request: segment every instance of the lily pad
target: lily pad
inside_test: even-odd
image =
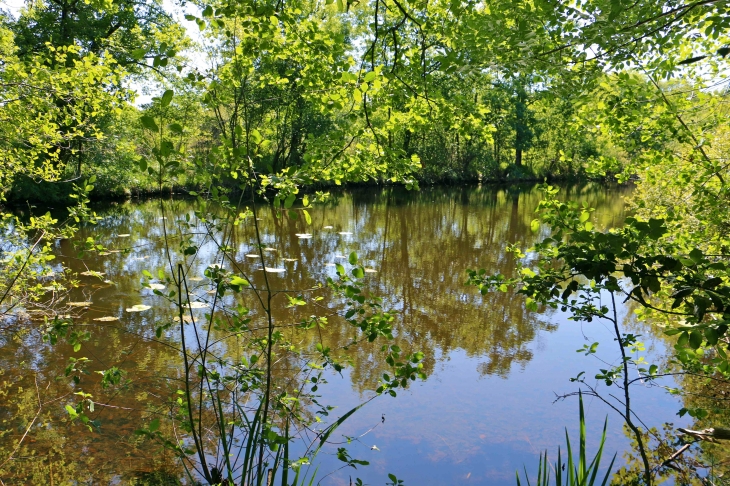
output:
[[[278,251],[277,249],[269,247],[267,247],[262,250],[267,251],[274,252]]]
[[[285,269],[283,268],[277,268],[265,267],[265,271],[269,273],[280,273],[285,272]]]
[[[326,263],[326,266],[330,267],[331,266],[336,266],[336,264],[334,263]]]
[[[68,302],[67,306],[68,305],[74,307],[88,307],[92,305],[92,302],[88,301],[80,301],[78,302]]]
[[[105,317],[94,318],[93,320],[95,321],[106,322],[117,321],[118,319],[117,317],[111,316],[103,316]]]
[[[155,290],[161,290],[165,289],[165,285],[157,283],[152,283],[148,284],[150,289]]]
[[[127,312],[140,312],[148,310],[152,307],[148,305],[138,304],[126,309]]]
[[[327,225],[329,226],[325,226],[322,228],[327,229],[333,229],[333,226],[331,226]]]
[[[307,239],[312,238],[312,234],[304,233],[302,234],[296,234],[297,237],[301,239]]]
[[[248,258],[252,258],[252,259],[256,258],[260,258],[260,255],[254,254],[246,254],[245,256]]]
[[[91,270],[87,270],[89,271],[81,272],[80,275],[85,276],[99,277],[100,278],[105,274],[102,272]]]
[[[338,232],[338,234],[345,236],[351,235],[354,233],[350,232],[346,232],[345,231],[341,232]]]
[[[296,262],[297,260],[298,259],[290,258],[284,258],[283,260],[287,262]]]
[[[117,237],[122,238],[130,237],[132,235],[128,234],[118,234]]]
[[[197,302],[190,302],[188,306],[192,309],[201,309],[210,307],[208,303],[203,302],[199,302],[195,301]]]
[[[371,268],[365,268],[364,271],[366,273],[377,273],[377,271]]]

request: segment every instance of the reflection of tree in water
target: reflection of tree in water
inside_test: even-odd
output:
[[[548,319],[525,311],[522,299],[505,292],[482,295],[465,285],[467,267],[509,274],[516,268],[512,256],[504,250],[509,242],[527,248],[541,235],[529,231],[540,193],[530,186],[505,188],[434,188],[414,193],[399,189],[342,191],[326,204],[311,209],[312,223],[275,216],[265,206],[260,213],[265,243],[276,250],[265,252],[265,262],[244,256],[255,252],[252,228],[244,225],[231,236],[230,245],[236,249],[235,264],[256,285],[262,283],[262,266],[286,268],[284,274],[270,274],[274,285],[292,295],[335,275],[328,263],[345,263],[340,257],[355,251],[364,265],[377,271],[365,275],[369,292],[384,298],[384,307],[398,311],[394,324],[395,341],[405,352],[422,351],[425,355],[425,372],[430,375],[452,351],[462,350],[479,361],[478,373],[507,378],[513,366],[527,366],[540,332],[555,329]],[[142,203],[113,205],[101,224],[84,228],[79,235],[81,242],[90,236],[113,251],[129,248],[128,253],[90,254],[79,260],[70,242],[59,243],[60,258],[77,274],[89,269],[102,271],[113,286],[91,277],[82,277],[72,299],[94,302],[81,324],[92,324],[92,339],[80,353],[92,359],[92,371],[115,365],[125,370],[132,381],[126,387],[107,391],[83,385],[100,402],[131,409],[96,408],[104,427],[94,436],[66,423],[62,405],[49,404],[42,421],[52,426],[36,431],[20,452],[26,456],[52,454],[59,463],[38,463],[37,472],[24,474],[22,462],[13,462],[13,475],[26,478],[47,477],[50,467],[67,467],[69,479],[77,471],[95,471],[95,482],[101,483],[123,470],[127,476],[163,470],[164,458],[148,457],[136,448],[133,431],[145,423],[150,408],[164,409],[164,402],[174,394],[181,371],[173,332],[167,336],[173,347],[154,343],[156,327],[172,320],[174,308],[147,290],[140,292],[142,271],[167,267],[162,217],[171,233],[177,218],[194,211],[193,201],[151,201]],[[3,419],[14,419],[13,431],[0,439],[1,452],[8,453],[37,411],[35,376],[45,386],[48,399],[74,392],[67,378],[59,381],[72,350],[44,345],[36,335],[0,342],[0,364],[5,371],[2,380],[24,391],[10,395],[1,411]],[[357,391],[372,390],[385,370],[379,345],[364,343],[344,349],[357,333],[350,325],[332,316],[321,337],[325,344],[352,361],[350,376]],[[574,186],[569,196],[597,208],[598,227],[612,225],[622,217],[622,202],[614,192],[592,186]],[[321,316],[344,310],[341,302],[333,302],[327,289],[309,295],[323,295],[322,307],[310,305],[287,310],[285,295],[277,295],[278,310],[273,315],[278,325],[294,324],[311,315]],[[215,245],[200,235],[201,250],[191,268],[190,277],[202,277],[206,267],[215,262]],[[320,339],[319,334],[286,328],[293,341],[314,346]],[[240,297],[226,296],[226,304],[247,303],[252,309],[252,324],[259,318],[251,295],[244,292]],[[276,372],[281,384],[288,382],[288,370],[297,369],[296,359],[282,359]],[[191,280],[197,299],[210,299],[210,283]],[[123,310],[140,302],[154,306],[143,314],[129,314]],[[120,317],[118,323],[93,324],[92,318],[107,315]],[[242,351],[233,345],[221,345],[220,352],[236,357]],[[180,258],[178,240],[170,240],[174,258]],[[299,239],[296,233],[313,233],[312,239]],[[351,237],[337,232],[353,232]]]

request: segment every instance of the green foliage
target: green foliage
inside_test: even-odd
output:
[[[552,468],[556,486],[591,486],[598,485],[605,486],[610,478],[616,454],[612,459],[602,480],[598,474],[606,436],[608,418],[606,418],[598,450],[589,464],[586,459],[587,448],[585,418],[582,397],[579,393],[579,438],[578,461],[574,460],[570,439],[566,430],[567,463],[563,463],[559,448],[557,461]],[[536,486],[550,486],[551,465],[548,461],[547,450],[545,453],[540,455]],[[521,486],[519,472],[515,472],[517,485]],[[527,485],[531,485],[526,468],[525,471],[525,478]]]

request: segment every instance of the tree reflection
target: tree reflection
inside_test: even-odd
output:
[[[483,295],[464,285],[466,268],[481,268],[510,275],[516,264],[505,248],[508,243],[517,243],[524,249],[544,235],[529,230],[540,195],[532,185],[507,187],[435,188],[412,193],[398,188],[348,190],[333,195],[327,203],[311,210],[312,224],[275,215],[266,205],[260,210],[263,240],[270,248],[262,260],[245,256],[255,251],[252,227],[242,225],[228,241],[235,250],[234,263],[256,285],[261,284],[264,266],[286,269],[282,274],[269,274],[282,299],[313,287],[336,273],[331,263],[343,263],[351,251],[376,272],[367,274],[369,292],[384,298],[384,307],[398,311],[394,327],[395,343],[406,353],[423,351],[425,374],[432,375],[438,363],[458,349],[478,359],[477,372],[507,379],[515,367],[524,368],[531,360],[540,332],[555,330],[549,314],[527,313],[522,300],[501,292]],[[108,250],[78,257],[71,241],[58,242],[58,257],[79,277],[79,286],[72,290],[71,299],[92,301],[89,311],[76,323],[92,328],[92,339],[79,354],[59,344],[54,349],[42,342],[37,331],[4,338],[0,351],[5,406],[0,409],[5,431],[0,439],[0,458],[9,456],[38,411],[38,395],[45,407],[12,461],[0,469],[5,484],[42,484],[53,475],[56,484],[74,480],[107,483],[120,476],[140,482],[179,475],[170,456],[139,450],[134,433],[153,413],[166,413],[180,378],[179,348],[173,335],[156,338],[156,329],[174,318],[174,307],[139,285],[143,269],[154,273],[165,266],[165,236],[178,218],[192,214],[194,203],[183,199],[164,202],[164,215],[158,201],[117,204],[108,208],[100,225],[81,229],[79,239],[93,238]],[[312,347],[320,340],[350,360],[352,386],[359,394],[375,388],[386,367],[378,357],[379,347],[364,342],[352,347],[353,329],[337,316],[345,311],[342,303],[330,300],[327,288],[306,294],[326,296],[322,307],[287,308],[281,304],[273,317],[280,323],[295,324],[313,315],[329,317],[329,324],[317,335],[289,328],[293,341],[306,340]],[[64,374],[66,355],[89,357],[89,374],[116,365],[126,373],[124,384],[107,390],[83,385],[99,404],[94,417],[100,419],[103,427],[92,434],[67,422],[63,406],[77,388]],[[623,218],[623,203],[618,192],[591,184],[568,187],[563,197],[581,200],[596,208],[597,226],[612,226]],[[216,246],[200,236],[200,250],[191,273],[193,293],[201,300],[209,299],[210,284],[202,278],[206,267],[215,262]],[[296,364],[282,359],[275,372],[283,384]],[[236,357],[240,351],[235,345],[221,343],[216,352]],[[126,313],[124,309],[140,303],[154,306],[144,313]],[[225,305],[254,304],[242,298],[225,297]],[[103,279],[79,276],[89,268],[104,273]],[[100,323],[92,319],[103,316],[119,317],[119,321]],[[312,233],[312,239],[299,238],[300,233]]]

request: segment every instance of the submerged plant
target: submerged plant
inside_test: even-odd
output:
[[[558,458],[554,468],[555,486],[590,486],[597,485],[599,478],[598,474],[606,436],[607,422],[606,417],[598,451],[589,464],[586,459],[586,434],[585,419],[582,394],[579,394],[579,439],[578,462],[574,461],[570,439],[566,428],[567,463],[563,463],[560,448],[558,450]],[[550,465],[548,460],[547,451],[540,455],[536,486],[550,486]],[[615,454],[600,484],[605,486],[608,482],[616,456]],[[525,467],[525,478],[527,485],[531,486],[528,474]],[[517,485],[521,486],[519,472],[516,472]]]

